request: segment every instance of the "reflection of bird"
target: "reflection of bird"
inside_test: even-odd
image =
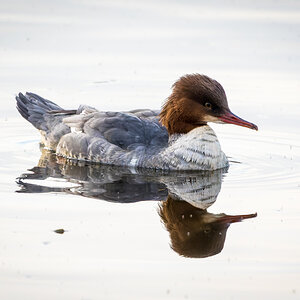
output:
[[[215,202],[221,188],[222,178],[227,169],[222,169],[214,171],[206,171],[190,172],[186,171],[178,173],[146,169],[133,170],[132,168],[109,166],[98,164],[77,163],[57,156],[46,149],[42,149],[42,155],[37,166],[30,169],[28,173],[24,173],[17,179],[22,188],[19,192],[65,192],[75,194],[79,194],[83,196],[118,202],[132,202],[144,200],[165,200],[168,194],[177,199],[183,199],[200,208],[207,208]],[[37,184],[30,180],[40,180],[41,184]],[[64,179],[65,184],[65,188],[62,187],[63,183],[60,179]],[[60,187],[55,186],[58,179],[60,183]],[[69,188],[69,183],[72,183],[72,188]],[[53,186],[46,186],[50,184]],[[47,179],[47,181],[41,181]]]
[[[175,176],[164,177],[160,178],[160,181],[165,183],[168,189],[169,195],[173,198],[179,200],[183,200],[198,208],[205,209],[212,205],[216,200],[221,188],[223,174],[228,170],[224,169],[220,169],[222,170],[208,171],[195,174],[191,174],[188,177],[187,174],[182,174]]]
[[[53,150],[59,155],[72,159],[97,162],[112,165],[172,170],[214,170],[228,166],[228,160],[222,151],[214,131],[208,126],[206,122],[230,123],[254,129],[258,129],[255,125],[239,118],[230,112],[224,90],[218,82],[204,75],[193,74],[181,77],[173,86],[173,91],[164,105],[161,112],[149,110],[138,110],[127,112],[102,112],[87,106],[81,106],[76,110],[64,110],[54,103],[32,93],[20,94],[16,97],[18,109],[22,116],[40,130],[44,145]]]
[[[232,222],[240,221],[245,218],[250,218],[256,215],[248,215],[230,216],[223,214],[210,214],[205,210],[215,202],[220,191],[224,169],[215,171],[183,172],[178,173],[153,170],[149,169],[134,170],[130,168],[107,166],[96,164],[76,164],[43,149],[39,164],[18,178],[18,184],[22,187],[18,192],[34,193],[59,192],[120,203],[129,203],[147,200],[161,201],[159,211],[161,218],[170,234],[173,249],[181,255],[193,257],[205,257],[219,253],[223,247],[227,229]],[[60,187],[54,185],[58,180]],[[65,187],[61,187],[61,183],[65,183]],[[71,182],[73,186],[69,188]]]
[[[205,210],[197,208],[186,202],[181,200],[175,200],[171,197],[169,195],[167,201],[162,202],[159,209],[159,213],[164,224],[170,235],[172,249],[183,256],[189,257],[202,258],[218,254],[222,251],[224,244],[227,230],[231,223],[242,221],[244,219],[256,217],[257,214],[240,215],[232,216],[224,214],[214,214],[210,213]]]
[[[61,192],[70,194],[79,195],[86,197],[122,203],[129,203],[147,200],[162,200],[167,197],[168,191],[165,185],[159,181],[156,173],[146,172],[148,173],[131,173],[131,169],[97,164],[84,165],[76,164],[63,158],[59,158],[43,148],[41,157],[37,166],[29,169],[30,172],[23,174],[17,178],[17,182],[21,188],[18,192],[29,193]],[[60,187],[56,186],[58,181]]]

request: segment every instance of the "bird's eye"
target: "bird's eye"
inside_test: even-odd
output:
[[[211,103],[207,102],[203,105],[207,108],[209,109],[213,108],[212,107]]]

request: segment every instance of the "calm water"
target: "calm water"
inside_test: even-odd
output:
[[[298,1],[244,1],[241,5],[234,1],[150,1],[82,1],[78,0],[41,2],[31,1],[0,1],[0,94],[1,108],[0,117],[2,145],[0,159],[0,296],[4,299],[178,299],[252,299],[256,297],[267,299],[300,299],[300,264],[300,138],[299,127],[300,61],[300,5]],[[259,126],[259,132],[233,126],[213,125],[224,151],[231,159],[230,168],[225,172],[165,174],[95,166],[82,166],[67,164],[39,148],[39,132],[16,113],[14,97],[17,92],[32,91],[56,102],[66,108],[75,108],[82,102],[104,110],[125,110],[135,108],[158,108],[170,92],[170,85],[181,75],[193,72],[204,73],[218,80],[225,88],[232,111]]]

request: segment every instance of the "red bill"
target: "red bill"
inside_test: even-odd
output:
[[[251,129],[258,130],[258,127],[254,124],[242,119],[239,117],[233,114],[232,112],[228,111],[226,113],[219,117],[218,117],[220,121],[224,122],[225,123],[234,124],[240,126],[246,127]]]

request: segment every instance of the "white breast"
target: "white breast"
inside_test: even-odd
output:
[[[186,134],[180,135],[174,139],[170,146],[166,150],[166,154],[171,157],[171,164],[176,165],[176,169],[181,170],[189,169],[208,170],[213,170],[223,168],[227,166],[228,162],[227,158],[223,152],[222,152],[220,144],[218,140],[214,131],[207,124],[206,126],[202,126],[195,129]]]

